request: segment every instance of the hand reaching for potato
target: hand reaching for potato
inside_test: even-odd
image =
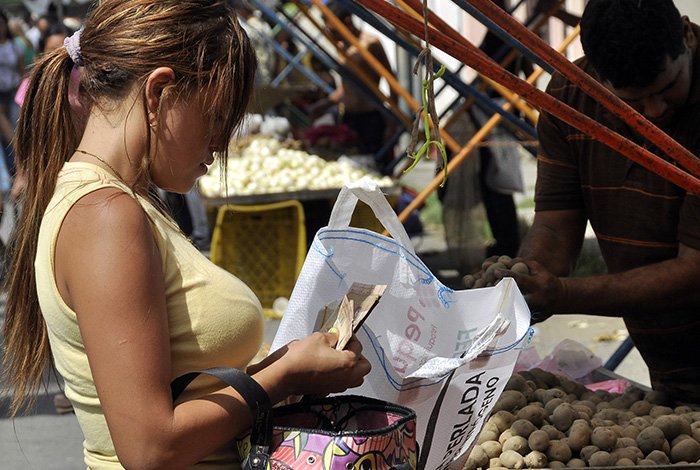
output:
[[[525,260],[521,258],[513,258],[504,255],[491,257],[482,262],[481,271],[463,277],[463,283],[467,289],[495,286],[503,277],[510,277],[514,279],[524,296],[532,312],[531,323],[535,324],[544,321],[552,315],[551,310],[563,293],[563,286],[561,280],[549,272],[540,264],[532,260]]]
[[[512,258],[506,255],[500,256],[493,256],[486,259],[482,264],[481,271],[463,277],[463,283],[467,289],[495,286],[503,277],[513,277],[510,273],[516,273],[529,274],[529,269],[526,263],[520,258]]]

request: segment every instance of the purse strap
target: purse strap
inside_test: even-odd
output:
[[[174,401],[196,377],[202,374],[213,376],[235,389],[243,398],[248,406],[253,419],[251,430],[251,451],[243,464],[243,468],[253,470],[266,468],[269,460],[269,450],[272,434],[272,407],[269,397],[264,389],[249,375],[244,372],[233,368],[215,367],[198,371],[189,372],[178,377],[172,381],[171,386],[172,395]]]

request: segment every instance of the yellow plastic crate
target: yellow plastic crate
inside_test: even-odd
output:
[[[259,298],[267,316],[278,317],[272,309],[273,301],[279,297],[289,298],[304,261],[306,253],[306,233],[303,207],[297,200],[259,205],[224,205],[219,208],[212,238],[210,257],[213,262],[235,275],[248,285]]]

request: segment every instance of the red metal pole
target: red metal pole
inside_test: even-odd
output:
[[[524,27],[516,20],[489,0],[467,0],[526,47],[546,61],[587,94],[596,100],[619,117],[632,128],[648,139],[670,157],[696,176],[700,176],[700,159],[675,141],[656,126],[581,69],[556,51],[543,40]]]
[[[700,193],[700,179],[686,172],[618,134],[540,90],[506,71],[463,38],[458,41],[433,28],[431,32],[432,43],[441,50],[515,92],[531,104],[546,111],[572,126],[599,140],[610,147],[664,178],[692,193]],[[357,2],[379,14],[396,25],[420,37],[424,26],[422,22],[418,21],[382,0],[356,0]],[[664,134],[665,138],[680,146]]]

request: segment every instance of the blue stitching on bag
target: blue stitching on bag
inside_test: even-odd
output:
[[[456,300],[450,300],[445,297],[445,293],[453,294],[454,290],[440,283],[421,260],[414,254],[408,250],[401,244],[387,237],[361,230],[353,229],[334,230],[326,229],[318,232],[316,238],[319,240],[346,240],[364,243],[400,257],[417,269],[428,276],[424,278],[419,278],[420,282],[427,285],[436,280],[440,287],[436,295],[445,308],[449,308],[450,304],[456,302]],[[394,245],[400,249],[395,251],[367,240],[346,236],[333,236],[323,235],[327,233],[353,233],[377,239],[385,243]],[[328,262],[328,258],[333,257],[333,248],[330,249],[330,254],[326,254],[313,243],[312,248],[326,258],[326,263],[332,272],[344,280],[345,273],[341,274]],[[409,256],[416,261],[409,259]]]
[[[386,356],[383,347],[374,341],[374,335],[367,332],[370,331],[366,325],[363,325],[362,328],[369,339],[389,382],[396,391],[404,391],[411,390],[416,388],[433,386],[438,384],[443,381],[449,376],[451,372],[444,375],[434,382],[426,383],[413,386],[409,386],[418,382],[431,380],[423,378],[417,378],[402,385],[392,376],[387,367],[386,362]],[[526,333],[513,343],[504,347],[484,352],[476,357],[481,358],[488,357],[515,349],[527,336],[527,341],[524,348],[530,343],[534,334],[534,329],[530,327]]]
[[[432,386],[438,384],[447,378],[450,374],[448,373],[443,376],[434,382],[422,384],[411,387],[408,386],[421,381],[427,381],[430,379],[417,378],[402,385],[390,373],[386,365],[386,356],[384,353],[384,349],[377,342],[376,344],[373,338],[373,334],[370,334],[366,325],[361,326],[371,343],[389,382],[396,391],[405,391],[417,388]]]
[[[445,307],[449,308],[449,304],[457,302],[456,300],[449,300],[444,297],[444,292],[453,293],[454,293],[454,290],[448,287],[441,284],[441,286],[439,290],[437,295],[439,299],[443,304]]]
[[[404,258],[411,257],[416,264],[421,264],[417,268],[433,277],[426,265],[422,261],[422,260],[400,243],[391,238],[366,230],[348,228],[340,230],[328,229],[319,231],[317,235],[319,239],[324,233],[351,233],[377,239],[385,243],[394,245],[400,248],[406,252],[406,254],[395,253],[396,254],[398,254]],[[371,242],[366,241],[364,242],[378,247]],[[393,252],[380,246],[379,247],[393,253]],[[346,239],[357,240],[349,237]]]
[[[328,266],[330,270],[340,278],[340,285],[346,277],[347,273],[341,273],[336,270],[334,266],[328,261],[334,256],[334,251],[331,246],[330,250],[328,254],[324,253],[318,248],[316,243],[312,243],[312,248],[325,258],[324,263]]]
[[[373,246],[389,253],[394,254],[402,258],[417,269],[423,272],[428,276],[424,282],[426,283],[430,283],[434,277],[430,271],[426,269],[424,269],[413,261],[408,259],[402,252],[396,251],[390,249],[379,245],[370,241],[364,240],[357,238],[350,237],[328,236],[322,237],[318,236],[319,240],[348,240],[367,244]]]

